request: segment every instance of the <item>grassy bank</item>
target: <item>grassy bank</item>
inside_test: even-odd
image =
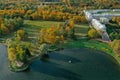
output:
[[[103,51],[114,57],[115,57],[115,55],[113,51],[110,46],[106,43],[100,42],[95,40],[83,39],[78,39],[80,40],[66,42],[64,45],[65,48],[90,48]]]

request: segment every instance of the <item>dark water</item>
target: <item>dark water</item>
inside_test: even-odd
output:
[[[50,58],[45,61],[46,60],[41,60],[39,59],[34,62],[26,72],[22,72],[14,73],[16,72],[11,72],[8,67],[7,56],[7,51],[6,47],[2,46],[0,46],[0,80],[120,80],[120,67],[113,58],[109,56],[102,52],[97,51],[90,49],[66,49],[61,51],[50,53]],[[71,63],[67,62],[71,60]]]

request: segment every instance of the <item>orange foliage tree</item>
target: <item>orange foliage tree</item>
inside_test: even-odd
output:
[[[60,23],[58,26],[54,26],[46,29],[42,29],[40,30],[40,34],[38,39],[38,43],[43,44],[43,43],[47,43],[53,45],[58,44],[62,42],[64,42],[65,39],[69,38],[73,38],[74,36],[74,21],[70,20],[72,21],[68,21],[63,24]]]

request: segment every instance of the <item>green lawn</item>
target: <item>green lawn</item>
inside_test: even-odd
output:
[[[24,24],[24,28],[22,28],[28,32],[30,38],[35,38],[35,34],[36,36],[37,34],[40,30],[41,28],[45,28],[53,26],[57,26],[59,22],[60,23],[62,22],[48,21],[35,21],[29,20],[25,20]],[[79,37],[81,37],[86,36],[89,28],[88,24],[83,24],[79,25],[75,25],[75,35]]]
[[[29,36],[29,38],[34,40],[34,37],[35,39],[38,34],[41,28],[45,28],[53,26],[57,26],[59,22],[60,23],[62,22],[48,21],[37,21],[29,20],[25,20],[24,22],[24,26],[22,27],[26,32],[27,30],[27,32]],[[87,34],[87,33],[89,26],[86,24],[83,24],[79,25],[75,25],[75,33],[76,31],[75,35],[79,37],[84,36],[88,35]],[[0,42],[4,42],[7,38],[10,38],[14,36],[14,32],[10,33],[9,35],[3,36],[1,39],[0,37]]]
[[[49,21],[37,21],[29,20],[25,20],[24,24],[27,25],[29,25],[30,28],[39,29],[41,29],[41,27],[44,28],[48,27],[55,26],[59,23],[61,22]],[[25,27],[26,27],[26,26],[25,25]]]
[[[75,25],[75,35],[79,37],[86,36],[89,28],[89,25],[87,24],[81,24],[79,25]]]
[[[30,40],[34,41],[35,39],[38,35],[41,28],[47,28],[53,26],[55,26],[59,23],[61,22],[49,21],[35,21],[29,20],[25,20],[23,29],[27,32]]]
[[[65,48],[90,48],[103,51],[111,55],[111,56],[115,56],[115,55],[111,47],[106,43],[100,42],[95,40],[85,39],[78,39],[80,40],[66,42],[64,45]]]
[[[53,26],[55,26],[59,23],[61,22],[49,21],[37,21],[25,20],[24,22],[24,26],[22,27],[21,28],[25,30],[25,32],[26,30],[28,34],[30,39],[35,40],[33,39],[37,37],[36,36],[40,30],[41,28],[45,28]],[[6,39],[14,37],[14,32],[13,32],[8,35],[3,36],[0,38],[0,42],[3,43],[7,40]]]

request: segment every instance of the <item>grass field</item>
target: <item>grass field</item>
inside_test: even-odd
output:
[[[24,28],[23,29],[27,31],[29,35],[29,38],[34,39],[35,38],[35,34],[36,36],[37,34],[40,30],[41,28],[45,28],[53,26],[57,26],[59,22],[60,23],[62,22],[48,21],[34,21],[26,20],[24,24]],[[82,37],[87,35],[88,30],[89,26],[86,24],[82,24],[80,25],[75,25],[75,35],[79,37]]]
[[[24,22],[24,26],[23,29],[27,31],[30,35],[34,33],[39,32],[41,28],[45,28],[53,26],[55,26],[60,22],[48,21],[33,21],[27,20]]]
[[[24,29],[26,32],[27,30],[28,35],[31,40],[34,40],[34,38],[37,38],[35,37],[40,30],[41,28],[45,28],[53,26],[55,26],[59,23],[61,22],[49,21],[37,21],[25,20],[24,22],[24,26],[21,28]],[[6,40],[6,39],[14,37],[14,32],[13,32],[8,35],[2,36],[0,39],[0,43],[4,43]]]
[[[35,21],[29,20],[25,20],[24,24],[26,25],[30,25],[28,27],[32,28],[33,26],[35,30],[36,29],[41,29],[41,27],[45,28],[48,27],[55,26],[59,23],[61,22],[49,21]],[[25,27],[26,27],[26,26],[25,25]]]
[[[78,40],[72,41],[66,41],[64,45],[61,45],[65,48],[90,48],[103,51],[116,58],[115,54],[111,48],[108,44],[104,43],[91,39],[89,39],[86,37],[89,27],[87,24],[82,24],[78,25],[75,25],[75,35],[77,36]],[[59,23],[61,22],[49,21],[34,21],[26,20],[24,24],[24,25],[23,29],[26,30],[29,36],[30,41],[35,42],[35,38],[37,38],[37,36],[41,28],[45,28],[58,25],[58,23]],[[11,34],[6,36],[2,38],[4,42],[5,39],[13,37],[14,34],[13,33]],[[117,60],[119,59],[118,57]]]
[[[66,42],[63,47],[68,48],[90,48],[103,51],[111,55],[111,56],[115,56],[115,55],[111,47],[106,43],[101,42],[94,40],[90,39],[92,40],[88,39],[78,39],[80,40]]]
[[[22,28],[27,32],[30,39],[33,40],[35,39],[39,32],[41,28],[47,28],[53,26],[57,26],[59,22],[60,23],[62,22],[48,21],[39,21],[25,20],[24,22],[24,26]],[[87,35],[87,33],[89,26],[86,24],[82,24],[80,25],[75,25],[75,33],[76,31],[75,35],[79,37],[77,38],[82,37]],[[14,37],[14,32],[10,33],[9,35],[3,36],[4,37],[0,38],[0,42],[6,42],[4,41],[8,38],[10,38]]]
[[[89,28],[89,25],[87,24],[82,24],[78,25],[75,25],[75,35],[79,37],[77,38],[81,37],[86,36]]]
[[[59,23],[61,22],[49,21],[35,21],[27,20],[24,22],[24,26],[23,29],[28,33],[29,39],[34,41],[35,39],[38,35],[41,28],[47,28],[53,26],[55,26]]]

